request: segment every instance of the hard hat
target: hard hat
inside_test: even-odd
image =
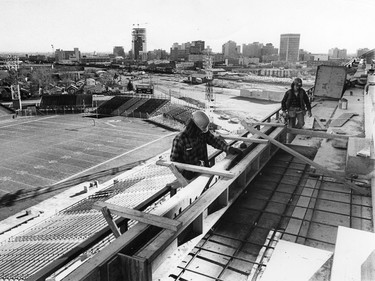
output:
[[[293,82],[294,82],[295,86],[296,85],[302,86],[302,79],[301,79],[297,77],[298,78],[295,78]]]
[[[199,110],[192,113],[192,119],[196,126],[204,133],[208,132],[208,128],[210,121],[207,115],[202,111]]]

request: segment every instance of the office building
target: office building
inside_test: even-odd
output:
[[[298,61],[299,57],[300,34],[281,34],[280,38],[280,42],[279,55],[281,61],[294,62]]]
[[[115,46],[113,49],[113,55],[116,57],[121,57],[125,58],[125,54],[124,47],[120,46]]]
[[[330,59],[345,59],[347,56],[347,50],[345,49],[340,49],[336,47],[337,48],[333,48],[328,51],[328,55]]]
[[[262,52],[263,44],[262,44],[258,42],[254,42],[250,44],[243,44],[242,53],[244,57],[259,58],[261,58],[262,54]]]
[[[229,41],[222,45],[222,51],[224,58],[237,58],[239,57],[238,50],[236,42],[229,40],[231,41]]]
[[[132,59],[136,60],[137,61],[146,61],[147,59],[146,29],[147,28],[142,28],[136,27],[138,28],[133,28],[132,33]]]
[[[170,60],[173,61],[188,61],[189,59],[189,55],[201,55],[204,53],[205,47],[205,41],[197,40],[199,41],[195,41],[183,43],[179,44],[180,43],[174,43],[171,48],[170,51]],[[195,59],[200,56],[191,56],[193,57],[190,57]]]
[[[73,62],[80,62],[81,56],[81,54],[78,48],[74,48],[74,50],[72,51],[65,51],[61,49],[56,49],[55,54],[56,63],[57,62],[68,62],[66,61]]]

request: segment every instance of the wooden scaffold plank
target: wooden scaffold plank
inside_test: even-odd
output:
[[[166,161],[164,160],[160,160],[155,163],[158,165],[170,167],[171,163],[175,165],[178,168],[189,171],[201,173],[202,174],[215,175],[227,178],[233,178],[235,175],[232,173],[227,171],[215,169],[216,168],[211,168],[193,165],[176,162]]]
[[[180,228],[182,224],[180,221],[160,216],[155,215],[124,207],[109,203],[98,201],[93,206],[94,209],[101,210],[107,207],[110,212],[116,215],[129,219],[135,220],[151,225],[174,231],[176,231]]]

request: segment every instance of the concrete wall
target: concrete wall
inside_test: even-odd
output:
[[[243,97],[252,98],[261,100],[265,100],[277,102],[281,102],[282,99],[284,95],[284,92],[267,91],[263,90],[253,89],[247,90],[249,89],[241,89],[240,92],[240,96]]]

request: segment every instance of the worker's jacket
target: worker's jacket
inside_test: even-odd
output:
[[[207,143],[215,148],[228,152],[229,146],[222,137],[216,137],[209,131],[206,133],[202,133],[202,131],[196,126],[192,120],[190,120],[184,131],[183,131],[176,136],[173,141],[170,158],[171,161],[194,165],[202,165],[208,167],[209,165],[208,160]],[[197,174],[192,172],[186,171],[181,171],[183,176],[188,179],[191,179]]]
[[[308,97],[304,89],[300,88],[297,95],[295,95],[293,89],[289,89],[285,94],[283,98],[281,103],[282,109],[283,111],[288,110],[292,107],[295,108],[299,108],[304,111],[306,108],[309,112],[311,109],[311,105]]]

